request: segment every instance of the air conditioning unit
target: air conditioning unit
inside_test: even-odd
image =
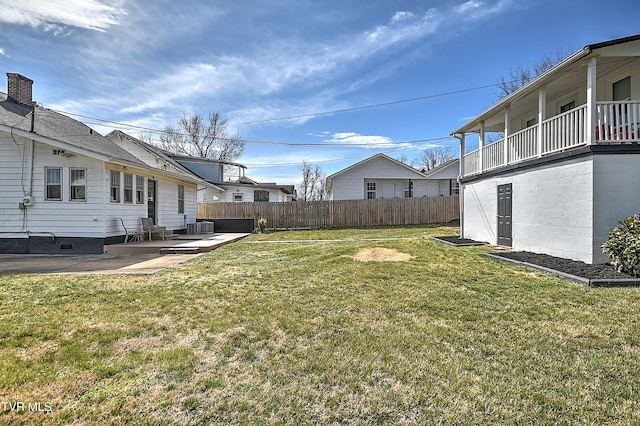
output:
[[[23,205],[28,206],[33,206],[34,201],[32,196],[24,196],[22,202]]]

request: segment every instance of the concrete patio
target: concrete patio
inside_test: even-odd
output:
[[[250,233],[210,233],[211,234],[180,235],[176,238],[169,240],[157,240],[137,242],[132,242],[108,245],[104,245],[104,254],[195,254],[208,252],[218,247],[238,240],[247,237]]]

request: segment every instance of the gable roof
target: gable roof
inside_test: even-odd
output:
[[[546,84],[558,76],[559,73],[564,72],[572,65],[591,55],[596,56],[601,53],[595,51],[601,51],[604,53],[606,49],[621,45],[640,41],[640,34],[631,36],[587,45],[575,53],[554,66],[514,92],[503,98],[480,114],[470,120],[450,133],[451,136],[464,133],[469,130],[487,117],[495,113],[496,110],[503,109],[511,103],[537,88]],[[621,56],[638,56],[637,49],[631,49],[627,52],[621,51],[615,52]]]
[[[412,167],[397,160],[383,153],[379,153],[360,161],[337,172],[327,177],[327,181],[332,180],[336,177],[342,174],[346,173],[367,163],[375,159],[381,158],[394,164],[395,165],[410,171],[414,173],[419,177],[423,178],[427,176],[426,175]]]
[[[428,171],[424,172],[428,178],[433,179],[437,179],[441,178],[437,175],[445,174],[448,172],[454,172],[456,177],[459,173],[459,159],[455,158],[443,163]],[[442,177],[442,179],[447,179],[450,177]]]
[[[12,134],[30,139],[56,147],[106,161],[120,161],[131,164],[144,165],[142,161],[84,124],[67,116],[39,106],[32,107],[9,100],[7,94],[0,92],[0,129]]]

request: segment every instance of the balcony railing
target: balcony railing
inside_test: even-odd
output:
[[[530,159],[540,157],[584,145],[589,144],[589,132],[587,128],[587,107],[584,105],[543,121],[542,126],[534,125],[508,136],[506,140],[506,150],[504,138],[486,145],[479,149],[463,156],[464,176],[473,175]],[[596,125],[594,131],[594,143],[640,143],[640,101],[626,101],[624,102],[596,102]],[[541,128],[541,137],[537,134]]]

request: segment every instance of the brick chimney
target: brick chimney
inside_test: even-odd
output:
[[[7,73],[7,91],[9,100],[30,106],[33,106],[32,91],[33,80],[16,73]]]

